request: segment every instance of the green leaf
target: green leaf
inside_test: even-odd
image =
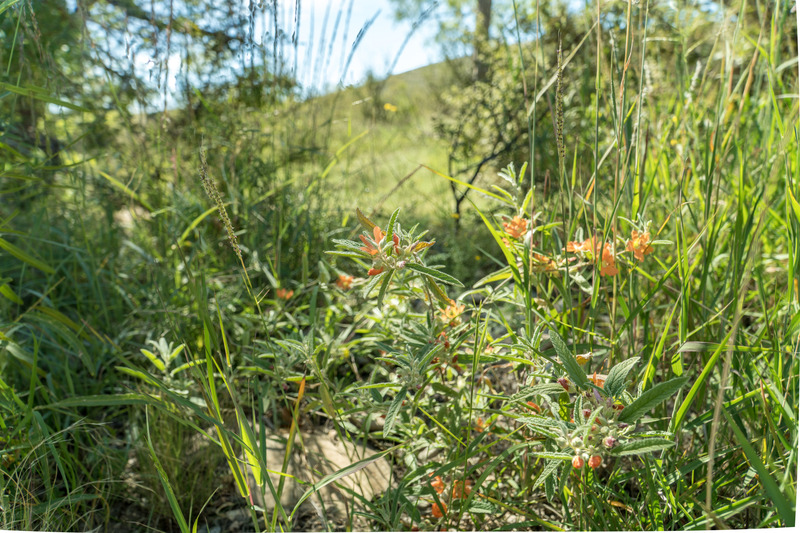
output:
[[[558,426],[554,424],[543,423],[542,421],[534,417],[524,417],[518,420],[524,423],[532,430],[549,438],[559,438],[562,434]]]
[[[672,396],[688,381],[688,377],[680,377],[661,383],[646,391],[633,402],[622,410],[619,417],[619,422],[632,423],[637,421],[648,412],[668,398]]]
[[[544,468],[535,481],[531,489],[531,492],[534,492],[547,478],[556,474],[559,468],[564,462],[560,460],[550,460],[546,462]]]
[[[108,406],[121,405],[148,404],[153,404],[158,402],[156,400],[146,395],[137,393],[126,393],[124,394],[111,394],[82,396],[66,399],[47,405],[47,408],[84,407]]]
[[[326,251],[325,253],[329,255],[333,255],[352,258],[358,259],[362,259],[366,257],[366,254],[362,252],[346,251]]]
[[[372,233],[373,228],[377,225],[367,217],[357,208],[356,210],[358,219],[367,232]]]
[[[428,276],[444,283],[463,287],[463,285],[460,281],[453,277],[437,270],[414,263],[407,263],[406,268]]]
[[[13,6],[21,0],[4,0],[0,5],[0,14],[1,14],[8,9]]]
[[[164,362],[158,357],[154,354],[148,350],[144,349],[140,349],[141,353],[147,357],[151,362],[151,363],[157,367],[159,371],[164,372],[166,369]]]
[[[459,185],[475,190],[483,194],[496,199],[504,203],[508,204],[509,202],[502,197],[498,195],[481,188],[468,183],[446,175],[435,170],[425,165],[421,165],[426,169],[448,180]]]
[[[493,514],[497,512],[497,508],[492,504],[490,502],[482,500],[474,500],[471,504],[467,510],[467,512],[477,514]]]
[[[531,455],[543,458],[552,460],[565,461],[571,461],[574,455],[569,453],[563,452],[556,452],[542,451],[540,452],[531,452]]]
[[[192,230],[198,226],[202,220],[211,214],[219,208],[218,206],[214,206],[201,214],[192,221],[192,222],[181,235],[177,242],[177,246],[180,247],[185,241],[188,237]],[[223,205],[230,205],[228,203]]]
[[[608,394],[613,397],[617,397],[625,388],[627,376],[631,369],[639,362],[640,358],[638,357],[634,357],[616,365],[609,371],[603,387]]]
[[[181,344],[173,350],[171,354],[169,355],[168,362],[172,362],[183,350],[185,348],[185,344]]]
[[[387,272],[382,272],[382,273],[371,276],[371,278],[365,285],[363,292],[364,297],[369,297],[370,292],[374,289],[377,284],[383,277],[387,276]]]
[[[40,260],[33,257],[11,243],[1,238],[0,239],[0,247],[18,259],[43,272],[49,274],[54,274],[55,270]]]
[[[387,242],[392,240],[394,234],[395,224],[401,208],[397,208],[393,213],[390,218],[387,228],[386,236]]]
[[[182,533],[189,533],[189,528],[176,497],[167,475],[160,462],[153,446],[150,434],[149,421],[146,426],[147,432],[147,436],[146,441],[150,456],[157,471],[159,478],[164,489],[170,506],[174,516],[177,521]]]
[[[558,355],[565,370],[576,387],[583,389],[587,388],[589,383],[585,373],[571,352],[567,347],[563,339],[555,329],[548,328],[550,339]]]
[[[379,291],[377,299],[377,304],[379,308],[382,305],[383,299],[391,281],[394,275],[394,270],[391,270],[385,275]]]
[[[728,342],[735,328],[731,328],[723,341],[717,348],[713,354],[689,391],[672,419],[670,426],[670,430],[674,432],[680,426],[701,386],[705,383],[708,376],[712,371]],[[685,343],[682,349],[692,343]]]
[[[764,488],[771,502],[777,509],[778,513],[784,521],[787,527],[795,527],[795,511],[791,501],[787,499],[785,494],[781,491],[778,484],[767,469],[758,454],[752,447],[746,436],[732,418],[727,409],[723,409],[722,412],[728,421],[750,464],[758,473],[758,478],[759,482]]]
[[[652,438],[650,439],[632,440],[614,447],[610,452],[613,456],[619,456],[634,455],[658,451],[666,449],[675,445],[674,441],[660,438]]]
[[[541,383],[533,386],[524,388],[509,398],[509,401],[514,402],[522,401],[536,395],[540,395],[559,394],[565,392],[565,390],[559,383]]]
[[[191,368],[198,365],[202,364],[206,361],[199,360],[195,360],[181,365],[170,371],[170,376],[174,376],[186,369]]]
[[[0,294],[14,303],[18,305],[23,305],[23,302],[10,287],[8,284],[0,285]]]
[[[425,280],[428,286],[432,293],[436,296],[439,301],[445,305],[449,305],[450,299],[442,287],[439,286],[433,279],[429,277],[424,277]]]
[[[6,83],[0,82],[0,88],[19,95],[26,96],[51,104],[77,111],[84,112],[89,112],[90,110],[72,103],[52,97],[47,89],[33,86],[24,87],[20,87]]]
[[[397,445],[353,464],[323,478],[317,483],[313,484],[300,498],[289,516],[293,517],[303,503],[311,496],[326,486],[342,478],[357,472],[398,449],[402,445]]]
[[[405,400],[407,393],[407,388],[403,387],[397,394],[393,400],[387,412],[383,429],[384,438],[390,436],[394,425],[403,402]]]
[[[102,171],[98,170],[98,173],[110,183],[114,187],[121,191],[144,207],[149,211],[153,212],[153,208],[134,191],[118,180],[117,179]]]

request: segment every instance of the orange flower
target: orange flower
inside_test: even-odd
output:
[[[442,310],[440,316],[441,320],[450,326],[455,327],[461,323],[460,315],[464,312],[465,305],[459,305],[455,300],[450,300],[450,304],[446,308]]]
[[[649,245],[650,241],[650,236],[649,232],[640,233],[636,230],[632,230],[631,239],[627,242],[626,251],[632,251],[637,260],[642,261],[645,255],[653,252],[653,247]]]
[[[355,277],[345,274],[340,274],[336,282],[337,287],[343,290],[347,290],[351,287]]]
[[[441,342],[445,349],[449,349],[450,347],[450,342],[446,331],[441,331],[436,342]]]
[[[445,503],[441,503],[441,508],[438,503],[433,503],[432,510],[432,516],[435,518],[442,518],[447,511],[447,506]]]
[[[602,463],[602,457],[596,455],[594,456],[593,456],[589,459],[588,464],[590,468],[595,469],[601,465]]]
[[[603,374],[598,374],[595,372],[592,377],[589,378],[595,385],[602,388],[604,385],[607,375]]]
[[[572,241],[568,242],[566,249],[567,252],[580,253],[590,253],[597,255],[603,246],[597,241],[596,237],[593,236],[581,242]]]
[[[467,480],[466,483],[459,481],[455,481],[453,486],[452,493],[452,499],[467,497],[471,492],[473,484],[471,480]]]
[[[612,252],[610,244],[606,243],[603,249],[600,272],[601,276],[605,275],[608,276],[612,276],[617,275],[619,271],[615,264],[615,257]]]
[[[475,423],[475,430],[480,433],[482,433],[485,429],[485,424],[482,418],[478,417]]]
[[[438,494],[442,494],[445,489],[445,485],[441,477],[442,476],[436,476],[430,483],[431,485]],[[429,476],[433,476],[432,472]]]
[[[277,298],[285,300],[288,300],[293,296],[294,292],[293,290],[288,290],[284,288],[281,288],[277,289],[276,294]]]
[[[377,255],[380,251],[378,245],[384,236],[382,231],[377,225],[373,229],[373,234],[374,242],[370,242],[364,235],[360,235],[360,239],[366,245],[360,248],[360,250],[368,253],[372,256]]]
[[[558,264],[551,258],[538,253],[533,253],[531,257],[531,270],[538,273],[545,272],[558,272]]]
[[[582,468],[584,464],[584,460],[579,456],[575,456],[572,460],[572,466],[577,469],[578,469]]]
[[[380,268],[372,268],[367,272],[368,276],[374,276],[379,274],[383,272],[383,268],[382,267]]]
[[[592,359],[592,354],[590,351],[589,353],[581,354],[576,354],[575,357],[578,363],[582,365],[586,363]]]
[[[528,223],[527,219],[522,218],[518,216],[514,216],[509,222],[504,222],[503,226],[506,232],[513,238],[517,239],[523,236],[526,232]]]

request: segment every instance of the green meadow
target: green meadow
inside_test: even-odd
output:
[[[779,1],[691,2],[450,2],[435,10],[445,61],[400,74],[314,93],[291,74],[291,28],[278,31],[278,3],[108,1],[0,0],[0,529],[47,531],[199,531],[678,530],[795,526],[798,465],[798,380],[800,373],[800,110],[796,3]],[[348,16],[347,2],[335,2],[311,45],[325,51]],[[412,21],[428,4],[397,0],[388,4]],[[134,53],[152,58],[149,75],[135,66]],[[269,38],[253,43],[262,24]],[[182,58],[177,75],[170,56]]]

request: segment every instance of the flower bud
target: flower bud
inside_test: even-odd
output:
[[[570,443],[573,448],[579,448],[581,445],[582,447],[583,442],[581,438],[576,437],[571,440],[571,443]]]
[[[624,429],[630,426],[629,425],[629,424],[622,422],[623,423],[619,423],[618,426],[619,429]]]
[[[583,413],[584,418],[588,418],[591,414],[591,410],[589,409],[583,409],[582,413]]]
[[[584,464],[584,460],[579,456],[575,456],[572,460],[572,466],[577,469],[578,469],[582,468]]]
[[[603,445],[606,447],[610,449],[614,447],[617,443],[617,439],[616,438],[612,436],[607,436],[603,441]]]
[[[568,393],[569,391],[569,380],[566,378],[562,377],[557,380],[557,381]]]
[[[598,467],[602,464],[602,457],[596,455],[594,456],[593,456],[589,459],[588,464],[590,468],[594,469]]]

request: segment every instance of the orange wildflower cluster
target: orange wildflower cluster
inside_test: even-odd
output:
[[[620,272],[616,266],[615,257],[610,244],[598,242],[596,237],[593,236],[579,243],[574,241],[568,242],[566,249],[567,252],[577,253],[590,254],[597,260],[599,255],[600,275],[613,276]]]
[[[374,242],[369,241],[363,234],[359,236],[361,240],[365,245],[359,249],[368,253],[372,256],[377,255],[380,251],[377,245],[383,238],[384,234],[381,229],[376,225],[373,229]]]
[[[607,375],[594,372],[593,376],[589,377],[589,380],[593,382],[597,387],[603,387],[606,379],[607,379]]]
[[[634,256],[637,260],[642,261],[645,255],[653,252],[653,248],[650,244],[650,232],[639,233],[637,230],[632,230],[631,239],[627,241],[626,251],[630,251],[633,252]]]
[[[589,468],[595,469],[602,465],[602,457],[598,455],[594,455],[589,458],[588,462]],[[575,456],[572,460],[572,466],[577,469],[579,469],[583,467],[585,463],[584,459],[579,456]]]
[[[351,288],[354,278],[353,276],[345,274],[340,274],[336,282],[336,286],[343,290],[347,290]]]
[[[513,238],[518,239],[524,235],[527,229],[528,221],[527,219],[517,216],[516,216],[507,222],[503,223],[504,230]]]
[[[464,498],[470,495],[474,483],[470,480],[463,481],[454,481],[450,495],[450,499]],[[446,485],[441,476],[434,476],[430,472],[429,477],[433,478],[429,483],[438,495],[443,495]],[[431,513],[434,518],[441,518],[448,512],[447,503],[441,502],[441,506],[437,503],[433,503]]]
[[[454,499],[466,497],[471,493],[472,487],[473,484],[471,480],[467,480],[465,483],[461,481],[455,481],[453,485],[452,494],[452,498]]]
[[[596,255],[600,252],[602,245],[597,240],[595,236],[588,238],[582,242],[572,241],[568,242],[566,249],[567,252],[578,253],[590,253]]]
[[[460,315],[465,311],[465,305],[459,304],[455,300],[450,300],[450,304],[440,312],[440,319],[451,327],[455,327],[461,323]]]
[[[531,270],[538,273],[547,272],[558,272],[558,264],[551,258],[538,253],[533,253],[531,257]]]
[[[610,244],[606,243],[604,246],[602,256],[600,263],[600,273],[602,277],[604,275],[609,276],[613,276],[619,273],[619,271],[615,263],[615,257],[612,251]]]
[[[445,484],[441,477],[442,476],[436,476],[431,483],[431,485],[438,494],[442,494],[445,489]],[[433,476],[432,472],[429,476]]]
[[[276,292],[277,299],[288,300],[293,296],[294,292],[293,290],[288,290],[284,288],[278,288]]]

